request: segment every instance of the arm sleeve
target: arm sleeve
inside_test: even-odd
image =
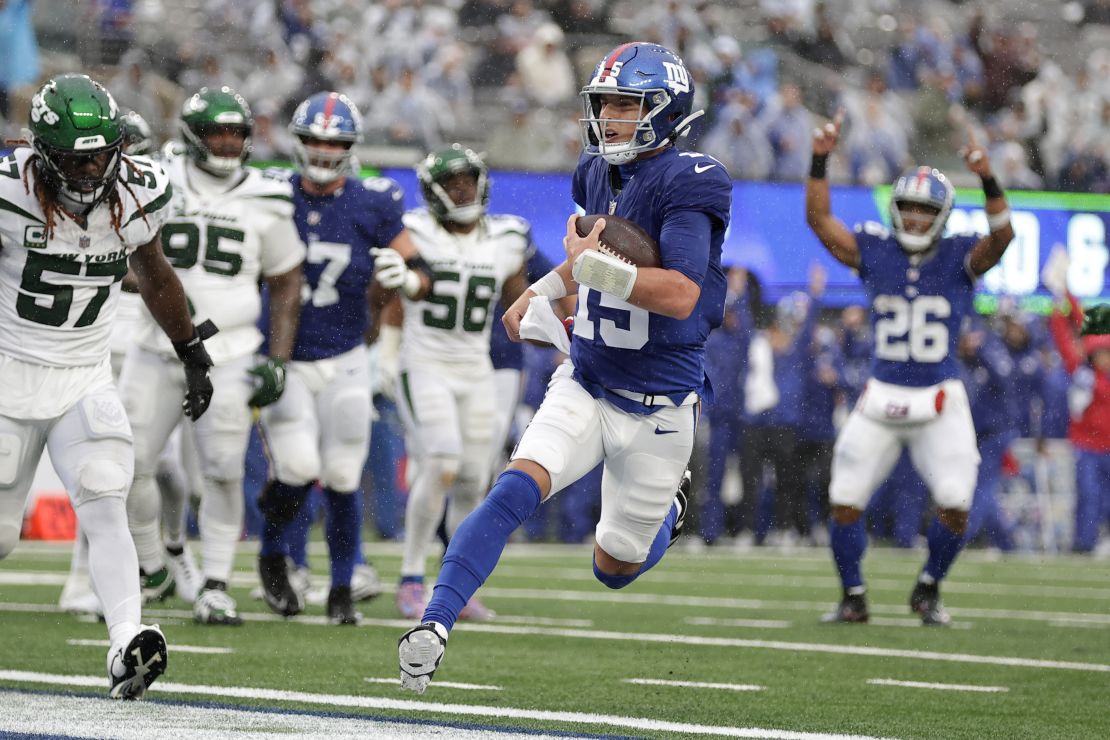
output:
[[[1064,367],[1069,375],[1073,374],[1081,362],[1080,354],[1076,346],[1075,338],[1067,318],[1055,307],[1049,319],[1049,326],[1054,342],[1063,362]]]
[[[708,265],[712,225],[709,216],[703,212],[692,210],[681,210],[673,213],[664,223],[660,235],[659,243],[663,268],[679,271],[698,285],[702,284]]]

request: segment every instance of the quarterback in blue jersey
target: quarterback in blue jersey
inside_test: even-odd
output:
[[[345,95],[321,91],[298,106],[289,128],[295,139],[294,159],[298,170],[293,176],[294,222],[307,248],[300,319],[282,396],[263,410],[261,419],[272,462],[273,477],[260,495],[259,506],[266,519],[258,560],[265,602],[276,612],[289,617],[303,610],[303,595],[290,584],[286,561],[289,547],[282,537],[317,480],[326,496],[326,535],[331,561],[331,585],[327,607],[328,616],[336,624],[355,624],[359,618],[352,604],[351,581],[361,545],[361,518],[356,493],[368,452],[371,415],[370,382],[365,344],[370,315],[368,294],[375,272],[374,250],[393,250],[403,258],[415,256],[415,248],[402,222],[402,194],[396,183],[386,178],[357,179],[351,176],[351,147],[361,136],[361,120],[356,107]]]
[[[523,316],[543,303],[576,292],[578,301],[570,359],[555,372],[542,405],[524,434],[509,465],[481,505],[460,524],[446,552],[435,590],[419,625],[401,637],[399,649],[402,688],[423,693],[444,654],[447,638],[463,606],[491,573],[511,533],[546,499],[603,462],[602,505],[593,560],[595,577],[610,588],[621,588],[655,565],[680,532],[686,509],[685,469],[692,449],[701,400],[711,395],[704,368],[704,349],[709,332],[721,322],[726,286],[719,259],[731,208],[731,181],[723,166],[711,157],[676,149],[674,142],[702,112],[692,110],[694,92],[690,73],[678,55],[657,44],[639,42],[622,44],[604,57],[582,91],[584,152],[573,177],[573,197],[582,214],[615,214],[640,224],[659,244],[662,268],[638,268],[598,251],[602,218],[585,238],[577,235],[574,215],[567,220],[566,261],[531,286],[506,312],[503,323],[511,339],[519,340]]]
[[[910,607],[927,624],[947,625],[950,619],[940,600],[939,585],[964,543],[969,511],[976,482],[979,457],[967,393],[961,381],[957,350],[962,321],[971,315],[976,279],[998,263],[1014,235],[1004,194],[992,174],[987,154],[972,135],[963,155],[968,168],[982,179],[989,235],[941,236],[954,203],[954,189],[942,172],[926,167],[911,168],[894,185],[890,208],[893,231],[871,221],[850,230],[830,211],[829,185],[824,175],[828,158],[840,135],[839,117],[814,132],[812,169],[806,184],[807,223],[835,259],[858,272],[870,298],[874,348],[870,380],[836,441],[830,482],[830,545],[844,591],[839,607],[824,619],[835,622],[866,622],[869,617],[860,565],[867,541],[862,513],[875,489],[888,476],[904,447],[928,486],[939,511],[928,529],[928,559],[910,596]]]

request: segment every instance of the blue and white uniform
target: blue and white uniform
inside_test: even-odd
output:
[[[700,400],[711,398],[712,391],[705,373],[705,344],[710,331],[722,322],[726,283],[719,259],[731,205],[731,180],[721,164],[703,155],[669,148],[653,157],[615,166],[623,187],[615,193],[610,180],[610,165],[600,158],[583,156],[573,176],[573,197],[585,214],[614,214],[638,223],[659,243],[663,267],[681,272],[702,290],[690,317],[674,319],[632,305],[613,296],[583,286],[579,291],[570,359],[556,371],[544,400],[513,456],[535,461],[551,474],[551,490],[556,493],[603,461],[606,467],[597,540],[606,552],[624,562],[643,562],[669,508],[692,450]]]
[[[967,267],[970,252],[981,237],[973,234],[941,238],[931,251],[910,254],[901,248],[896,238],[880,224],[869,222],[855,227],[860,257],[859,274],[870,297],[873,349],[870,380],[840,434],[835,448],[829,503],[863,509],[875,489],[891,473],[903,446],[907,447],[915,467],[924,478],[939,508],[967,510],[971,504],[979,460],[967,394],[962,381],[956,350],[962,321],[973,314],[973,295],[976,278]]]
[[[369,319],[367,293],[373,274],[372,248],[386,248],[403,229],[402,191],[392,179],[375,177],[362,181],[348,176],[336,192],[320,196],[309,195],[301,185],[302,174],[293,174],[294,222],[308,250],[304,271],[303,303],[285,391],[278,401],[262,410],[262,421],[272,456],[276,479],[291,485],[303,485],[318,480],[324,488],[348,494],[358,487],[369,446],[371,403],[365,337]]]

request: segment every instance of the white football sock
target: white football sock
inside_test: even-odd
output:
[[[140,566],[146,574],[154,574],[166,566],[160,533],[159,513],[160,509],[159,493],[152,477],[136,474],[128,495],[126,509],[130,531]]]
[[[199,521],[202,544],[203,570],[205,579],[213,579],[227,583],[230,577],[236,547],[241,535],[244,506],[241,479],[225,480],[206,478],[206,490],[200,506]]]
[[[137,631],[141,618],[141,598],[136,551],[128,532],[126,507],[122,497],[106,496],[83,502],[75,509],[88,541],[88,564],[95,591],[103,607],[105,619],[112,644],[131,639]]]
[[[423,576],[426,571],[427,550],[443,517],[448,487],[445,483],[444,461],[436,458],[420,459],[417,475],[410,488],[405,514],[405,534],[400,572],[401,576]]]

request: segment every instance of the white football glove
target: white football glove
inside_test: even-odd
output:
[[[385,288],[393,290],[401,289],[407,297],[412,298],[419,293],[421,285],[420,277],[407,267],[401,254],[392,248],[375,248],[370,251],[374,258],[374,278]]]

